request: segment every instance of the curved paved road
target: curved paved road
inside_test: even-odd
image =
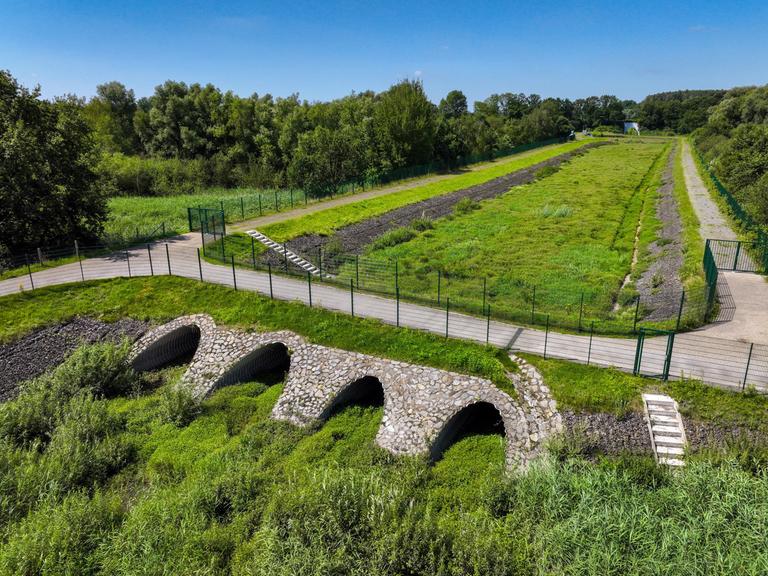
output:
[[[632,339],[584,336],[543,331],[451,312],[447,317],[445,310],[403,302],[398,305],[393,299],[357,292],[354,296],[354,310],[356,315],[380,320],[386,323],[399,325],[464,339],[519,351],[612,367],[631,372],[634,366],[636,342]],[[165,245],[152,246],[152,262],[145,248],[128,251],[129,257],[124,253],[82,261],[82,270],[77,262],[34,273],[32,277],[35,288],[94,279],[135,276],[167,275],[169,268],[173,275],[199,280],[201,272],[204,281],[229,286],[237,282],[237,288],[270,294],[270,279],[266,273],[237,268],[234,278],[230,267],[202,262],[198,264],[197,251],[181,245],[168,244],[167,259]],[[670,370],[671,377],[693,376],[715,385],[740,388],[743,382],[750,344],[743,342],[710,338],[695,333],[677,335]],[[350,290],[313,282],[311,289],[312,305],[346,313],[351,313]],[[296,300],[309,304],[310,290],[306,280],[272,275],[272,290],[275,297],[284,300]],[[645,343],[641,372],[649,375],[661,373],[665,355],[666,339],[648,338]],[[753,351],[747,381],[760,388],[768,390],[768,346],[756,345]],[[0,296],[32,289],[31,279],[27,276],[0,282]]]

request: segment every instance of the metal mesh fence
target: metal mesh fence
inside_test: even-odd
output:
[[[694,328],[705,323],[717,302],[717,292],[715,286],[705,286],[687,291],[640,295],[610,287],[585,289],[526,284],[511,276],[477,277],[455,276],[439,270],[424,272],[407,269],[401,261],[325,251],[320,247],[312,254],[303,253],[289,241],[279,247],[296,254],[316,268],[314,281],[344,287],[353,285],[354,289],[382,295],[437,308],[448,306],[455,310],[474,315],[534,326],[543,326],[547,321],[553,327],[583,333],[592,323],[597,334],[632,334],[642,327],[676,330]],[[305,277],[308,270],[293,261],[284,253],[268,250],[253,239],[243,244],[241,240],[211,236],[204,249],[204,255],[211,259],[257,270],[270,270],[277,274]]]

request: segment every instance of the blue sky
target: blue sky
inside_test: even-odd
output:
[[[768,83],[768,3],[761,1],[626,1],[426,2],[306,2],[299,0],[276,2],[193,2],[88,0],[70,1],[0,0],[0,68],[6,68],[25,85],[41,84],[45,97],[71,93],[90,97],[99,83],[118,79],[144,97],[166,79],[209,83],[245,96],[254,92],[285,96],[295,92],[310,100],[326,100],[366,89],[383,90],[400,79],[420,77],[429,96],[436,102],[450,89],[462,89],[471,102],[495,92],[512,91],[573,98],[606,93],[636,100],[658,91]]]

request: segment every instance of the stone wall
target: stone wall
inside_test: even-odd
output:
[[[148,333],[135,344],[132,358],[135,365],[147,369],[153,369],[153,357],[167,361],[169,350],[185,348],[179,343],[173,344],[173,334],[190,334],[184,327],[195,326],[200,329],[200,339],[189,366],[180,382],[201,400],[223,383],[229,383],[255,375],[258,371],[279,365],[281,354],[291,356],[284,390],[273,409],[271,417],[301,426],[307,426],[325,417],[338,397],[363,378],[379,380],[384,396],[384,414],[376,439],[378,445],[396,454],[428,454],[440,432],[462,410],[479,402],[491,403],[498,411],[503,421],[506,439],[506,460],[508,466],[524,466],[537,454],[546,438],[562,429],[562,422],[547,388],[534,368],[519,359],[520,372],[509,374],[519,394],[517,399],[499,389],[486,379],[312,344],[289,331],[254,333],[218,328],[208,315],[196,315],[179,318]]]

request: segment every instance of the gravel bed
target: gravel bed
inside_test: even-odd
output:
[[[130,319],[122,319],[114,323],[107,323],[87,317],[77,317],[69,321],[39,329],[13,342],[0,345],[0,403],[14,398],[21,382],[36,377],[64,361],[69,354],[82,344],[109,341],[117,341],[125,337],[134,340],[143,334],[150,327],[149,323]]]
[[[768,432],[734,425],[726,426],[707,422],[703,422],[683,417],[687,440],[692,451],[696,451],[705,448],[724,448],[735,441],[745,440],[752,443],[764,445],[768,444]]]
[[[683,263],[682,238],[682,225],[674,193],[674,173],[675,152],[674,148],[670,153],[662,178],[662,183],[658,191],[659,195],[656,204],[656,216],[663,223],[658,238],[648,246],[652,263],[635,284],[643,301],[654,309],[644,316],[644,320],[662,320],[675,317],[679,310],[679,299],[683,289],[679,276],[679,271]]]
[[[508,192],[511,188],[532,182],[536,177],[538,171],[546,167],[557,167],[574,157],[582,155],[592,148],[608,144],[604,142],[596,142],[585,146],[577,150],[557,156],[524,169],[519,170],[484,183],[403,206],[369,219],[340,228],[331,236],[324,236],[317,234],[308,234],[291,239],[287,244],[289,249],[316,263],[319,248],[333,241],[337,250],[344,254],[359,254],[378,237],[393,229],[407,226],[415,220],[425,218],[432,220],[450,215],[458,202],[464,198],[479,201],[496,197]],[[264,263],[270,262],[274,266],[284,265],[284,260],[271,250],[261,255]]]
[[[627,453],[646,455],[652,455],[652,449],[647,425],[642,414],[633,412],[620,417],[610,413],[576,413],[569,411],[562,412],[564,427],[567,434],[585,436],[587,441],[586,451],[590,453],[600,453],[612,455]]]

